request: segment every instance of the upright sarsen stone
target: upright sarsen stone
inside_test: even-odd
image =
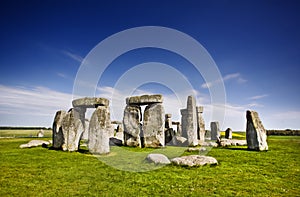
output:
[[[203,141],[205,141],[205,124],[204,120],[202,116],[203,111],[203,107],[202,106],[198,106],[197,108],[196,106],[197,116],[197,134],[198,140]]]
[[[197,120],[196,103],[195,98],[192,96],[188,96],[187,103],[187,108],[181,110],[182,118],[182,129],[183,137],[187,137],[189,146],[194,146],[198,145],[197,130]]]
[[[144,146],[147,147],[155,147],[164,146],[165,144],[164,128],[165,124],[164,117],[165,119],[164,109],[162,104],[149,104],[145,109],[144,113],[143,128]]]
[[[112,128],[110,118],[110,114],[109,107],[107,106],[98,106],[91,116],[89,127],[89,136],[88,147],[90,152],[94,154],[106,154],[110,152],[109,141],[110,131],[111,133]]]
[[[84,130],[83,124],[82,123],[78,116],[77,118],[75,111],[72,108],[64,117],[62,121],[62,130],[64,138],[64,142],[62,146],[62,149],[65,151],[77,151],[79,146],[79,142],[82,134]]]
[[[211,140],[218,140],[220,139],[220,135],[219,122],[211,122],[211,126],[210,124],[211,130]]]
[[[225,138],[228,139],[232,139],[232,129],[231,128],[227,128],[225,132]]]
[[[53,148],[58,149],[62,148],[62,146],[64,142],[64,137],[62,129],[62,121],[65,115],[66,115],[66,111],[62,110],[58,111],[57,111],[54,119],[52,128],[53,128],[52,138],[53,142],[52,141]]]
[[[267,134],[265,129],[260,119],[259,118],[258,113],[255,111],[249,111],[249,109],[246,113],[247,122],[246,129],[246,133],[247,145],[249,150],[258,150],[262,151],[264,150],[268,150],[267,138]]]
[[[127,146],[135,146],[140,147],[142,146],[141,141],[141,135],[140,137],[141,129],[141,124],[140,122],[142,117],[141,113],[141,109],[140,106],[135,105],[129,106],[131,105],[127,105],[124,110],[123,120],[124,130],[124,144]]]

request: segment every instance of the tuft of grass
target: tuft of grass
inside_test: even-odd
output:
[[[26,138],[0,139],[0,196],[300,196],[300,160],[299,155],[300,137],[272,136],[268,138],[269,150],[265,152],[247,151],[247,147],[212,148],[207,155],[215,157],[220,164],[216,166],[206,166],[195,168],[189,168],[171,165],[161,167],[143,162],[148,153],[158,152],[164,154],[171,158],[181,153],[185,155],[194,153],[186,153],[182,148],[174,147],[167,147],[163,149],[145,149],[112,147],[110,154],[103,156],[94,156],[83,150],[74,153],[53,150],[40,147],[28,149],[19,149],[19,144],[26,143],[31,139]],[[140,164],[144,165],[144,171],[155,166],[155,170],[140,172],[135,172],[120,170],[106,164],[108,162],[116,162],[112,164],[134,169],[136,165]]]

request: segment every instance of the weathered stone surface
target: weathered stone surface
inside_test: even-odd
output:
[[[267,134],[265,129],[260,119],[259,118],[258,113],[255,111],[247,111],[246,114],[247,121],[246,132],[246,137],[247,141],[248,149],[253,150],[258,150],[262,151],[264,150],[268,150],[267,138]]]
[[[166,156],[162,154],[149,154],[146,158],[147,161],[151,163],[158,164],[169,164],[171,163],[169,159]]]
[[[167,129],[172,128],[172,119],[171,121],[172,114],[165,114],[165,128]]]
[[[142,116],[141,113],[141,108],[138,106],[131,106],[127,105],[124,110],[123,122],[124,128],[124,144],[127,146],[133,146],[140,147],[142,146],[141,141],[141,135],[140,137],[141,131],[141,125],[140,121]]]
[[[66,111],[62,110],[61,111],[57,111],[55,116],[54,119],[52,128],[53,128],[52,136],[53,144],[52,142],[53,148],[58,149],[62,148],[62,146],[64,142],[64,136],[62,130],[62,121],[65,115],[66,115]]]
[[[93,113],[90,120],[89,131],[89,136],[88,147],[90,152],[94,154],[106,154],[110,152],[109,141],[110,134],[112,129],[110,118],[110,114],[109,107],[107,106],[98,106]]]
[[[210,124],[211,130],[211,140],[219,140],[220,136],[219,122],[211,122],[211,126]]]
[[[210,165],[214,165],[218,164],[217,160],[215,158],[207,156],[197,155],[191,155],[187,156],[184,156],[175,158],[170,161],[176,165],[187,166],[191,167],[196,166]]]
[[[109,100],[105,98],[90,97],[86,97],[84,98],[76,99],[72,101],[72,104],[75,109],[75,107],[92,108],[96,108],[98,106],[109,106]]]
[[[149,104],[145,109],[144,114],[143,127],[144,146],[147,147],[158,147],[163,146],[165,145],[164,126],[165,125],[164,118],[165,117],[163,105],[161,104]]]
[[[89,126],[89,121],[90,120],[86,119],[85,120],[84,132],[82,133],[81,140],[83,140],[87,141],[88,140]]]
[[[109,145],[114,146],[122,146],[123,144],[122,140],[119,139],[114,137],[110,137],[109,140]]]
[[[179,136],[175,136],[176,141],[176,145],[181,146],[187,145],[187,139],[183,137]]]
[[[204,120],[202,116],[203,111],[203,107],[202,106],[198,106],[197,108],[196,106],[197,116],[197,136],[198,140],[203,141],[205,141],[205,124]]]
[[[219,142],[219,146],[225,147],[228,146],[247,146],[247,141],[245,140],[239,140],[225,139],[221,139]]]
[[[170,129],[165,129],[164,136],[165,134],[165,145],[174,145],[178,144],[176,142],[175,136],[176,136],[175,130],[174,132],[173,128],[168,128]]]
[[[62,131],[64,138],[64,142],[62,146],[62,149],[65,151],[77,151],[79,146],[79,142],[82,134],[84,130],[84,128],[80,119],[76,118],[75,115],[74,109],[72,109],[63,117],[62,124]]]
[[[163,101],[163,96],[158,94],[156,95],[149,95],[135,96],[127,98],[126,101],[127,105],[147,105],[151,104],[162,103]]]
[[[228,139],[232,139],[232,129],[231,128],[227,128],[225,132],[225,138]]]
[[[188,96],[187,103],[187,109],[182,109],[181,111],[182,119],[181,117],[182,131],[182,135],[183,137],[187,137],[189,146],[194,146],[198,145],[197,132],[197,122],[196,103],[195,98],[192,96]]]
[[[214,142],[207,142],[199,141],[199,145],[206,147],[218,147],[218,143]]]
[[[32,140],[30,141],[26,144],[22,144],[18,147],[23,148],[28,148],[40,146],[45,145],[47,145],[52,144],[48,141],[40,140]]]
[[[194,148],[195,147],[191,147],[186,150],[189,152],[204,152],[208,150],[204,147]]]

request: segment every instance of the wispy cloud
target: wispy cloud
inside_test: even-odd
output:
[[[246,83],[244,82],[248,81],[243,78],[242,77],[240,73],[234,73],[226,75],[221,79],[219,79],[215,81],[211,82],[204,83],[200,86],[203,88],[210,88],[210,87],[219,83],[225,82],[231,80],[236,79],[238,83]]]
[[[256,100],[270,96],[267,94],[261,94],[263,95],[258,95],[248,98],[250,100]]]
[[[80,63],[82,62],[84,58],[79,55],[72,53],[66,50],[61,50],[62,53],[72,59]]]
[[[39,86],[31,88],[19,87],[15,87],[0,85],[0,115],[10,114],[23,115],[44,116],[48,116],[52,118],[55,112],[60,109],[67,110],[71,107],[72,95],[70,94],[60,92],[43,87],[39,87]]]

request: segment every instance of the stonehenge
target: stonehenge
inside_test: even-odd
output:
[[[165,116],[164,114],[163,99],[162,95],[143,95],[141,96],[137,96],[126,98],[126,106],[124,110],[123,120],[124,128],[124,143],[126,146],[147,147],[163,147],[165,144],[164,128],[165,124],[164,120]],[[141,106],[146,105],[146,107],[142,115]]]
[[[258,113],[254,111],[247,111],[246,116],[247,120],[246,131],[246,141],[241,142],[236,140],[232,140],[232,131],[229,127],[225,132],[225,139],[221,139],[219,122],[215,121],[210,123],[211,133],[211,141],[206,141],[205,136],[205,122],[203,116],[203,106],[196,106],[196,99],[192,96],[187,96],[187,107],[180,110],[181,118],[181,122],[172,121],[172,114],[166,113],[163,104],[163,96],[158,94],[156,95],[145,95],[129,97],[125,99],[126,105],[124,109],[122,121],[111,121],[110,114],[109,100],[104,98],[92,98],[88,97],[77,99],[72,102],[73,107],[68,112],[61,110],[56,112],[53,122],[52,144],[52,148],[70,152],[79,150],[80,140],[84,140],[87,145],[90,152],[94,154],[108,154],[110,151],[110,145],[138,147],[142,148],[145,147],[156,148],[163,147],[167,145],[180,146],[203,146],[206,144],[213,143],[224,146],[237,145],[244,145],[247,143],[248,150],[268,150],[266,130],[264,128],[258,116]],[[95,108],[90,120],[85,117],[87,108]]]
[[[109,105],[109,101],[104,98],[92,98],[86,97],[84,98],[77,99],[72,102],[73,107],[67,113],[63,110],[57,111],[53,123],[53,135],[52,133],[53,141],[53,148],[57,149],[61,149],[65,151],[77,151],[81,139],[89,140],[89,144],[93,153],[103,154],[109,152],[109,146],[107,152],[107,147],[102,148],[106,143],[106,133],[108,137],[113,133],[110,121]],[[89,122],[85,117],[85,113],[87,108],[96,108],[94,114],[93,122]],[[84,132],[89,132],[85,135]],[[105,132],[105,135],[101,134]]]

